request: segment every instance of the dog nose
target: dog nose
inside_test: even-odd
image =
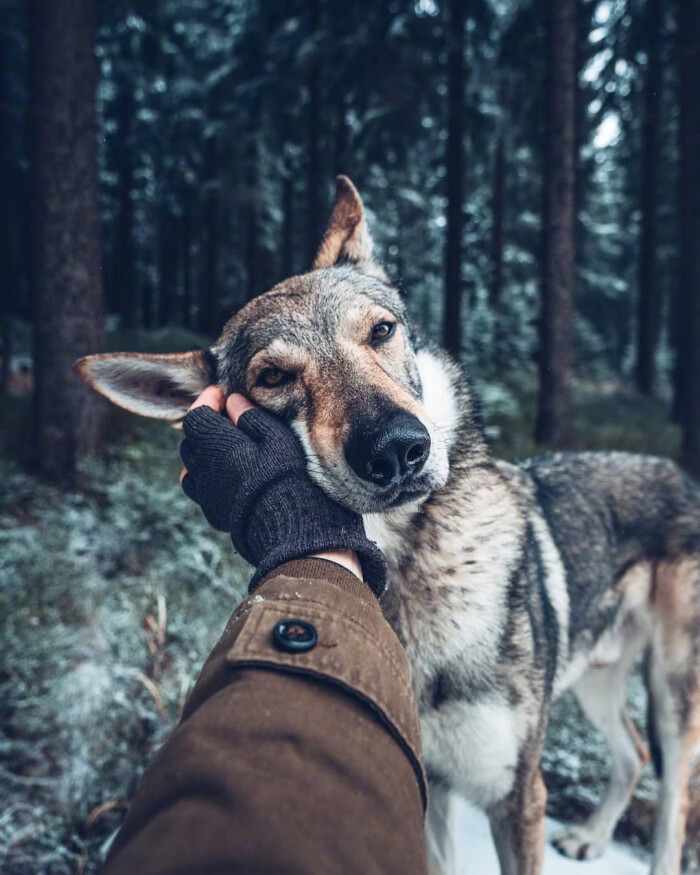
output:
[[[406,479],[421,470],[429,455],[431,443],[429,433],[425,427],[415,416],[402,412],[391,414],[372,427],[355,430],[346,447],[346,459],[357,475],[363,479],[381,486],[388,486]]]

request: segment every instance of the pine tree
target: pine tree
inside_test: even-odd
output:
[[[546,94],[547,106],[544,158],[544,189],[542,295],[540,322],[539,376],[540,384],[536,430],[536,441],[547,445],[566,446],[572,438],[573,324],[573,303],[575,279],[575,144],[577,0],[549,0],[547,26],[548,49]]]
[[[95,12],[93,0],[62,0],[59,14],[52,0],[31,0],[29,7],[31,63],[31,85],[33,285],[35,300],[35,373],[34,446],[37,465],[46,475],[63,478],[73,476],[80,458],[99,446],[105,409],[100,398],[72,374],[72,362],[78,357],[101,350],[104,342],[104,324],[100,261],[100,220],[98,204],[97,143],[95,103],[97,70],[94,52]]]
[[[657,259],[657,224],[659,185],[660,140],[659,121],[659,98],[661,79],[660,62],[661,0],[648,0],[646,9],[647,57],[644,88],[643,149],[641,172],[642,197],[642,222],[639,257],[639,287],[638,302],[636,382],[638,390],[649,397],[654,394],[656,375],[656,354],[660,330],[661,306]]]
[[[465,5],[461,0],[450,0],[448,7],[449,12],[448,29],[448,130],[446,159],[447,211],[447,232],[445,256],[445,298],[443,328],[443,340],[445,348],[459,359],[461,353],[462,342],[461,319],[462,287],[462,246],[464,226],[463,198],[464,186],[464,126],[465,104],[464,98],[465,78],[464,51]]]

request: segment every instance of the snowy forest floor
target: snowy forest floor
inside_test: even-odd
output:
[[[84,465],[79,490],[65,492],[36,480],[22,465],[29,415],[27,398],[10,398],[5,401],[0,432],[0,698],[0,870],[8,875],[95,873],[147,762],[173,726],[203,661],[244,590],[249,572],[224,536],[209,531],[198,509],[184,497],[178,485],[178,432],[113,411],[111,436],[103,459]],[[575,702],[566,695],[554,708],[544,763],[551,816],[563,821],[580,821],[598,801],[607,776],[605,748],[599,735],[585,723]],[[624,449],[674,455],[679,437],[661,403],[644,401],[613,386],[578,385],[576,423],[582,447]],[[487,427],[498,456],[515,457],[533,452],[534,384],[521,376],[507,383],[480,382]],[[656,784],[648,768],[616,835],[643,855],[650,846]],[[687,872],[700,872],[700,796],[695,795]],[[633,716],[643,729],[645,704],[641,684],[635,679],[630,696]],[[550,860],[548,873],[570,871]],[[463,822],[485,830],[482,820],[470,818]]]

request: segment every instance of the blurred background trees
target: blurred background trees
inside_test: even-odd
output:
[[[97,872],[146,762],[175,722],[230,605],[245,591],[249,572],[224,536],[211,531],[178,486],[178,433],[110,408],[101,456],[81,461],[79,490],[45,480],[68,475],[101,433],[100,401],[69,373],[73,358],[104,348],[164,352],[210,344],[231,312],[278,281],[309,268],[331,206],[335,173],[348,173],[365,198],[380,256],[404,292],[409,310],[423,331],[462,358],[483,397],[486,434],[500,456],[522,456],[549,445],[673,454],[700,475],[700,0],[135,0],[0,0],[0,643],[5,661],[0,669],[0,869],[8,874]],[[551,816],[580,821],[604,791],[606,753],[566,698],[554,710],[544,762]],[[648,848],[652,838],[655,783],[647,770],[616,835]],[[689,871],[700,871],[700,772],[689,827]],[[641,726],[646,708],[641,682],[634,682],[631,709]],[[23,466],[32,444],[39,477]]]
[[[409,309],[422,328],[481,374],[530,373],[540,386],[535,435],[545,445],[571,445],[573,434],[572,379],[603,381],[673,400],[672,415],[683,425],[687,458],[700,460],[698,217],[698,0],[355,0],[347,5],[321,0],[118,0],[97,6],[97,139],[86,124],[60,160],[60,173],[46,152],[32,152],[39,131],[57,120],[60,104],[48,116],[35,109],[36,94],[47,85],[48,56],[29,61],[41,8],[54,28],[71,17],[68,6],[4,0],[0,6],[0,112],[3,118],[0,218],[3,385],[9,383],[15,322],[35,324],[41,350],[55,337],[56,352],[34,362],[40,394],[44,369],[55,371],[59,348],[76,357],[85,349],[47,320],[42,301],[82,300],[84,322],[99,322],[95,257],[88,249],[100,240],[91,218],[82,230],[66,218],[61,252],[86,265],[91,281],[55,275],[48,298],[41,290],[39,238],[42,226],[36,179],[68,188],[76,177],[86,195],[91,175],[90,144],[98,149],[101,222],[101,277],[110,332],[178,326],[212,339],[231,312],[291,273],[307,270],[321,235],[337,172],[350,174],[366,200],[383,260],[406,294]],[[76,77],[75,99],[85,112],[92,84],[87,74]]]

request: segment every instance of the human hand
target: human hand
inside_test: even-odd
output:
[[[234,544],[243,557],[258,569],[251,583],[251,591],[267,573],[290,559],[317,556],[338,562],[364,579],[378,596],[384,590],[386,575],[386,563],[378,547],[365,537],[361,517],[330,499],[308,476],[303,448],[293,431],[275,415],[254,406],[242,394],[225,397],[220,387],[210,386],[194,403],[183,423],[186,438],[180,449],[185,466],[180,477],[184,492],[198,504],[213,527],[230,533]]]

